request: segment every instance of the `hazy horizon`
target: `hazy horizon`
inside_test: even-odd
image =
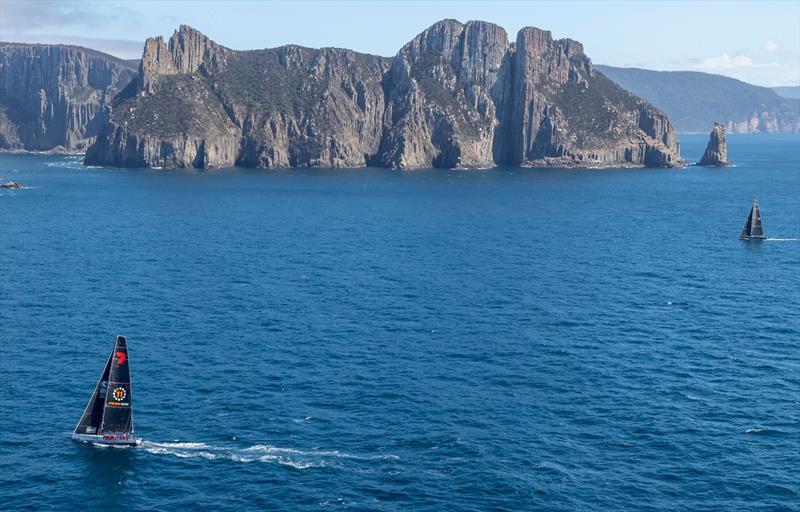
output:
[[[476,18],[501,25],[512,40],[519,29],[530,25],[551,31],[556,38],[568,37],[580,41],[595,64],[666,71],[696,71],[717,74],[768,87],[800,85],[800,2],[641,2],[465,2],[392,2],[372,3],[350,2],[206,2],[195,4],[179,1],[151,3],[139,1],[78,2],[70,0],[43,0],[36,2],[5,0],[0,4],[0,40],[27,43],[73,44],[92,48],[125,59],[139,58],[145,38],[160,35],[167,37],[181,24],[191,25],[224,46],[240,50],[259,49],[291,44],[313,47],[340,47],[390,57],[417,34],[440,19],[453,18],[463,22]]]

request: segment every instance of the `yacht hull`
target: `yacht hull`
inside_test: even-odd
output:
[[[107,436],[101,435],[79,434],[72,434],[72,439],[73,441],[90,443],[102,445],[115,446],[137,446],[141,444],[141,439],[135,436],[131,435],[124,437]]]

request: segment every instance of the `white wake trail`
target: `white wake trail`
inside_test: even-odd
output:
[[[199,442],[166,442],[144,441],[140,447],[148,453],[155,455],[167,455],[179,458],[199,458],[209,460],[225,460],[244,463],[260,462],[265,463],[276,463],[299,469],[336,465],[337,460],[346,459],[360,461],[393,460],[399,457],[385,454],[371,456],[346,453],[335,450],[304,450],[292,448],[285,448],[264,444],[258,444],[243,448],[232,446],[220,446]]]

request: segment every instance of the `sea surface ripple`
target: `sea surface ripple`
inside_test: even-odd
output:
[[[736,239],[754,198],[759,199],[767,235],[787,239],[800,237],[800,139],[796,136],[729,136],[731,169],[629,170],[551,170],[506,168],[483,171],[287,170],[150,171],[84,167],[76,156],[0,154],[0,176],[27,184],[26,190],[0,191],[0,507],[9,510],[532,510],[798,510],[800,495],[800,241],[742,242]],[[68,436],[84,407],[117,333],[129,337],[136,429],[145,442],[133,450],[71,443]],[[683,136],[684,157],[699,159],[706,137]]]

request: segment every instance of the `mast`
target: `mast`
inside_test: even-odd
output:
[[[130,373],[126,337],[117,335],[115,342],[114,351],[112,352],[108,382],[108,390],[104,404],[100,433],[121,433],[128,434],[133,431],[133,425],[131,403],[132,403]]]

